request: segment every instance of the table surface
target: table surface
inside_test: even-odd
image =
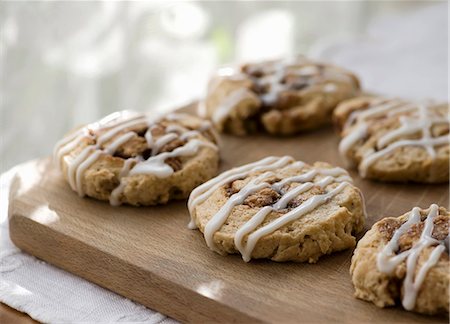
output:
[[[90,199],[81,199],[73,193],[47,159],[30,162],[23,166],[25,172],[18,172],[17,184],[25,186],[28,190],[15,190],[11,200],[10,231],[12,240],[25,251],[59,267],[147,306],[184,322],[196,322],[207,319],[222,320],[252,318],[265,322],[295,321],[301,315],[303,319],[328,322],[330,318],[366,322],[374,319],[404,322],[442,321],[442,318],[420,316],[397,308],[381,309],[353,298],[353,289],[348,273],[352,251],[348,250],[322,258],[316,265],[286,263],[256,262],[246,264],[237,256],[222,257],[206,248],[203,238],[198,232],[185,229],[188,217],[184,202],[175,202],[165,206],[142,208],[127,207],[112,208],[108,204]],[[270,155],[280,156],[288,153],[306,162],[325,160],[333,164],[343,166],[337,151],[338,138],[330,128],[295,137],[277,138],[259,135],[242,139],[230,136],[222,136],[222,171]],[[368,216],[366,230],[381,217],[401,215],[416,205],[426,207],[433,203],[448,206],[448,186],[389,184],[363,180],[351,169],[355,183],[365,193]],[[31,186],[26,174],[37,174]],[[39,210],[39,217],[33,216],[37,206],[47,206]],[[166,237],[177,237],[169,245]],[[226,269],[219,276],[216,269]],[[287,286],[291,281],[296,283],[293,288]],[[326,312],[319,311],[325,306]],[[270,300],[264,297],[270,295]]]
[[[26,314],[18,311],[2,303],[0,303],[0,323],[19,324],[25,324],[38,323],[38,322],[34,320]]]

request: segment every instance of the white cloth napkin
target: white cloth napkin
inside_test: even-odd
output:
[[[26,313],[38,321],[49,323],[96,323],[100,322],[111,323],[116,322],[161,323],[168,324],[177,322],[169,318],[76,276],[57,268],[20,251],[11,241],[9,237],[8,220],[7,213],[8,207],[9,185],[16,170],[15,168],[0,176],[0,301],[18,310]]]

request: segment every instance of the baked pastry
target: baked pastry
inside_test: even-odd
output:
[[[77,191],[80,196],[86,195],[101,200],[109,200],[112,205],[119,205],[123,203],[134,205],[147,205],[166,204],[169,200],[186,198],[195,187],[217,174],[219,158],[217,142],[210,122],[190,115],[173,113],[162,117],[153,118],[148,115],[125,111],[112,114],[97,122],[71,132],[56,145],[53,158],[73,190]]]
[[[291,60],[266,61],[259,63],[253,63],[234,68],[228,67],[219,70],[217,74],[211,80],[209,84],[206,98],[200,105],[199,114],[212,120],[218,131],[240,135],[244,135],[262,129],[271,134],[280,135],[287,135],[317,128],[322,125],[330,122],[332,111],[340,101],[356,96],[359,91],[359,81],[353,74],[341,68],[331,65],[316,62],[300,56]]]
[[[198,228],[203,234],[209,248],[223,255],[227,254],[240,253],[246,263],[252,258],[266,258],[276,261],[316,262],[320,256],[355,246],[355,238],[352,234],[363,229],[365,217],[363,197],[360,191],[352,185],[352,180],[344,169],[333,167],[326,163],[318,162],[311,165],[295,160],[290,156],[283,157],[269,157],[225,172],[196,188],[189,197],[188,206],[191,217],[190,228]]]
[[[355,297],[372,302],[379,307],[394,306],[400,299],[404,308],[411,311],[428,314],[444,313],[449,311],[449,286],[450,282],[449,261],[449,231],[450,213],[444,208],[433,204],[426,210],[416,207],[411,211],[397,218],[391,217],[385,218],[376,223],[372,227],[359,242],[353,256],[350,271],[355,289]]]
[[[358,166],[359,172],[362,177],[384,181],[435,183],[447,182],[449,178],[449,158],[450,154],[448,104],[417,103],[396,99],[389,99],[374,97],[359,97],[344,102],[337,107],[333,115],[335,123],[341,131],[342,140],[339,145],[339,150],[342,156],[352,165]]]

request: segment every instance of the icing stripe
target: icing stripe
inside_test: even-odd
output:
[[[444,240],[435,240],[432,236],[434,225],[434,220],[439,214],[439,208],[436,204],[432,204],[427,215],[422,233],[419,240],[413,244],[411,248],[396,255],[399,248],[399,240],[401,236],[407,232],[412,226],[421,222],[421,215],[420,210],[417,206],[411,211],[406,222],[401,225],[394,233],[391,239],[377,256],[377,266],[378,270],[384,273],[392,274],[401,263],[406,260],[406,275],[403,283],[404,291],[404,295],[402,301],[403,307],[408,310],[414,309],[418,293],[428,271],[438,262],[441,254],[446,250]],[[415,277],[418,259],[423,250],[434,245],[436,246]]]
[[[245,99],[257,96],[264,105],[272,105],[276,103],[280,94],[284,91],[298,91],[304,95],[312,91],[335,92],[338,88],[338,83],[343,83],[352,84],[353,87],[358,87],[355,80],[349,72],[330,65],[321,64],[302,57],[298,57],[283,60],[269,61],[258,64],[252,64],[247,67],[247,71],[243,72],[241,68],[227,68],[219,70],[218,75],[211,80],[208,87],[208,93],[212,94],[225,82],[235,83],[235,90],[225,94],[217,104],[212,113],[212,119],[214,123],[219,123],[228,118],[234,109]],[[263,93],[257,92],[251,89],[242,86],[242,81],[251,81],[261,89],[264,89]],[[199,114],[203,116],[208,114],[208,102],[204,101],[198,107]],[[297,78],[300,85],[287,82],[285,80],[293,77]],[[254,72],[262,71],[264,75],[256,77]]]
[[[209,147],[213,149],[217,150],[217,148],[214,144],[197,139],[193,139],[183,146],[179,147],[174,150],[170,152],[164,152],[159,154],[139,163],[132,168],[129,175],[144,174],[152,174],[158,177],[162,178],[170,176],[174,171],[169,165],[165,163],[165,160],[172,157],[192,156],[199,152],[200,147]]]
[[[337,194],[344,189],[344,187],[351,183],[346,182],[341,183],[335,188],[326,194],[314,196],[310,198],[299,206],[281,217],[276,219],[267,225],[258,229],[249,235],[247,241],[246,245],[241,253],[243,257],[244,261],[248,262],[257,243],[262,237],[270,234],[282,227],[310,212],[321,205],[327,202]]]
[[[86,132],[77,132],[75,137],[69,137],[71,138],[67,142],[61,143],[61,145],[56,144],[58,149],[55,149],[54,154],[54,161],[56,165],[57,163],[57,165],[60,170],[61,164],[61,158],[75,148],[80,143],[82,139],[87,138],[89,138],[89,134]]]
[[[214,233],[220,229],[225,222],[234,207],[243,203],[246,198],[252,194],[262,189],[271,186],[265,182],[260,182],[275,174],[270,172],[266,172],[252,180],[246,185],[237,193],[231,196],[227,201],[221,208],[212,218],[205,227],[204,234],[206,242],[209,248],[215,250],[215,246],[213,241],[213,237]]]
[[[124,180],[124,179],[129,173],[134,164],[139,162],[143,158],[135,158],[133,159],[127,159],[124,164],[119,175],[119,185],[111,192],[109,201],[112,206],[118,206],[121,204],[120,200],[120,196],[125,188],[126,184],[127,184]]]
[[[158,139],[154,144],[152,148],[152,152],[151,155],[154,156],[158,154],[160,149],[165,145],[179,137],[179,135],[175,133],[167,133]]]
[[[252,94],[247,88],[239,88],[228,95],[218,107],[214,112],[212,119],[214,123],[219,123],[225,119],[229,116],[233,108],[234,108],[243,100],[247,97]]]
[[[204,202],[220,187],[239,179],[243,179],[256,172],[265,172],[251,180],[238,192],[232,195],[220,209],[209,219],[204,230],[205,241],[210,249],[218,251],[213,239],[215,234],[226,222],[234,207],[243,203],[251,195],[265,188],[269,188],[281,194],[281,198],[273,205],[263,207],[236,231],[233,243],[241,254],[244,261],[248,262],[257,243],[262,237],[271,233],[310,212],[328,201],[344,189],[352,181],[347,172],[343,168],[317,169],[310,170],[302,174],[286,178],[272,184],[265,182],[268,178],[275,176],[274,171],[282,168],[285,172],[290,169],[301,168],[305,165],[302,161],[294,162],[293,158],[287,156],[281,158],[269,157],[265,159],[246,165],[228,171],[200,186],[193,191],[189,199],[188,205],[191,216],[190,228],[195,229],[195,207]],[[262,227],[257,229],[271,212],[285,209],[292,200],[300,194],[317,186],[323,189],[332,184],[338,185],[325,194],[313,196],[292,210]],[[300,184],[286,192],[282,192],[284,187],[293,182]],[[319,175],[324,176],[316,181],[312,180]],[[244,241],[248,234],[246,245]]]
[[[208,181],[198,187],[191,192],[188,202],[188,208],[191,215],[191,221],[188,228],[195,229],[196,227],[192,217],[195,206],[203,202],[216,190],[220,187],[228,183],[238,179],[247,177],[252,172],[275,170],[286,165],[290,162],[294,161],[293,157],[286,156],[282,158],[272,157],[268,157],[256,162],[241,166],[241,167],[231,169]]]
[[[171,124],[167,125],[166,133],[154,141],[151,131],[156,123],[164,119],[168,121],[177,121],[189,117],[184,114],[170,114],[165,117],[152,118],[141,114],[126,111],[112,114],[100,120],[70,134],[57,143],[54,150],[54,159],[59,167],[61,161],[67,157],[67,176],[70,186],[81,196],[86,195],[82,186],[82,180],[87,169],[91,166],[103,155],[114,155],[119,148],[137,135],[134,131],[123,132],[141,125],[148,128],[144,136],[147,142],[148,148],[152,150],[150,158],[145,160],[141,157],[131,157],[125,160],[119,175],[119,185],[111,191],[110,200],[111,205],[119,205],[121,196],[127,183],[124,179],[128,176],[139,174],[153,174],[159,177],[168,177],[175,171],[164,161],[171,157],[192,156],[198,153],[200,147],[207,147],[217,150],[217,146],[210,142],[196,138],[204,131],[209,130],[211,123],[205,122],[196,130],[189,130],[181,126]],[[187,142],[182,146],[178,147],[171,152],[159,153],[160,149],[177,138]],[[74,157],[68,155],[86,139],[92,139],[94,144],[90,144],[85,147]],[[99,136],[97,135],[101,130],[106,131]]]
[[[362,177],[366,177],[368,168],[377,160],[381,157],[393,151],[398,148],[402,147],[411,146],[422,146],[429,150],[434,146],[443,145],[449,143],[448,135],[443,136],[430,139],[414,140],[404,140],[396,142],[379,151],[371,153],[364,157],[359,166],[359,170]],[[430,155],[434,159],[436,154],[433,149]]]
[[[449,143],[449,135],[433,137],[431,133],[431,128],[435,125],[443,123],[449,123],[449,116],[441,116],[431,108],[430,104],[420,103],[419,104],[404,102],[397,99],[384,100],[380,99],[375,99],[371,104],[372,106],[365,110],[352,112],[345,123],[344,130],[348,132],[342,139],[339,145],[340,154],[348,161],[349,153],[356,145],[359,142],[368,136],[368,130],[371,119],[375,119],[381,116],[392,116],[399,115],[400,126],[388,132],[379,138],[376,144],[376,149],[367,152],[360,162],[358,168],[361,176],[366,177],[368,169],[379,159],[388,154],[401,147],[414,146],[423,147],[433,160],[436,156],[436,146],[444,145]],[[403,137],[414,134],[421,131],[421,138],[417,139],[400,139]],[[404,113],[409,113],[412,115],[400,115]]]

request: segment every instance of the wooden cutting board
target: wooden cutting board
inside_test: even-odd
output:
[[[278,263],[267,261],[243,262],[239,255],[223,257],[207,249],[200,232],[186,229],[189,218],[185,200],[171,203],[166,206],[138,208],[125,206],[112,207],[107,203],[79,197],[72,191],[48,158],[27,163],[20,167],[12,189],[10,212],[10,235],[15,244],[28,253],[151,308],[184,322],[332,322],[428,322],[447,321],[446,317],[427,317],[404,311],[399,308],[380,309],[369,303],[354,299],[349,273],[352,250],[345,251],[321,258],[317,264]],[[223,135],[221,171],[271,155],[289,155],[309,163],[320,160],[344,167],[337,151],[338,138],[331,129],[324,129],[295,137],[275,138],[261,135],[242,138]],[[448,207],[448,186],[385,184],[364,180],[352,171],[356,184],[364,192],[368,212],[367,229],[376,221],[385,216],[398,216],[416,206],[427,208],[432,202]]]

